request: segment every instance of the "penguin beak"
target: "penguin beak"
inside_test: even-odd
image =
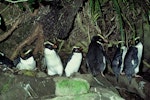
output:
[[[82,51],[84,49],[80,47],[79,50]]]
[[[55,44],[52,46],[55,50],[57,47],[57,45]]]
[[[108,40],[104,39],[102,40],[106,43],[108,43]]]
[[[44,42],[44,45],[48,44],[52,46],[52,48],[56,49],[58,46],[55,44],[48,41]]]
[[[83,48],[74,46],[73,49],[74,52],[82,52]]]

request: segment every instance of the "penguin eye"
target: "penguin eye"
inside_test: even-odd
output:
[[[51,49],[57,49],[57,45],[53,44],[54,45],[48,44],[46,44],[45,47],[46,48],[53,50]]]
[[[74,47],[73,52],[77,52],[78,53],[82,52],[82,48],[75,48]]]
[[[78,51],[76,49],[78,48],[73,48],[73,52],[74,52]]]

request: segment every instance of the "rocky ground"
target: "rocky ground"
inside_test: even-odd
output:
[[[133,37],[131,36],[135,33],[140,33],[137,35],[142,38],[144,46],[144,50],[143,57],[140,71],[143,73],[140,73],[143,78],[133,78],[131,84],[129,84],[125,76],[119,76],[119,81],[117,84],[115,76],[111,73],[111,68],[105,73],[105,78],[100,76],[100,75],[95,78],[89,73],[85,71],[85,66],[84,59],[92,36],[99,34],[110,42],[108,44],[104,44],[104,48],[108,56],[112,60],[115,50],[116,45],[121,39],[120,29],[120,25],[117,12],[115,10],[114,5],[112,0],[102,0],[101,7],[102,14],[96,19],[97,15],[95,14],[94,16],[97,23],[93,22],[93,17],[90,13],[90,6],[88,0],[51,0],[53,3],[48,6],[41,6],[32,13],[28,8],[27,2],[22,4],[27,8],[26,12],[20,9],[17,4],[5,3],[0,2],[0,10],[6,25],[5,30],[0,30],[0,51],[4,53],[6,56],[12,60],[19,55],[20,52],[25,48],[34,48],[34,56],[37,62],[38,71],[20,71],[16,73],[0,71],[0,100],[56,100],[123,100],[149,100],[150,94],[150,83],[149,85],[150,80],[149,76],[150,70],[149,71],[150,66],[149,63],[150,55],[149,51],[150,47],[149,40],[150,35],[149,32],[149,26],[147,21],[143,13],[147,6],[145,5],[148,3],[141,3],[141,1],[135,2],[135,9],[131,10],[129,4],[133,2],[118,2],[121,7],[122,15],[124,22],[124,31],[127,39],[123,42],[126,42]],[[43,56],[42,50],[43,48],[43,42],[47,40],[52,41],[58,45],[58,52],[64,63],[66,62],[66,60],[71,52],[73,46],[79,46],[83,48],[83,63],[81,67],[80,73],[75,73],[72,77],[68,78],[64,76],[48,76],[43,70],[43,64],[41,63],[41,59]]]
[[[115,79],[114,75],[109,74],[105,74],[105,77],[101,77],[100,75],[94,78],[91,74],[84,74],[76,73],[72,75],[72,76],[68,78],[65,76],[49,76],[45,73],[43,72],[31,71],[21,71],[23,72],[17,75],[1,72],[0,75],[0,100],[146,100],[150,97],[149,92],[150,85],[148,81],[141,79],[137,79],[133,78],[131,84],[129,84],[129,83],[125,76],[120,76],[118,84]]]

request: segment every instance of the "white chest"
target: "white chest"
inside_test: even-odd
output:
[[[62,75],[63,70],[63,66],[61,60],[59,56],[55,51],[56,50],[52,50],[45,48],[44,53],[45,60],[46,62],[47,70],[49,75],[53,75],[57,74]]]
[[[139,43],[135,46],[138,50],[138,64],[136,68],[135,69],[135,73],[138,73],[139,72],[139,68],[141,61],[143,50],[143,46],[141,42]]]
[[[71,58],[68,62],[65,69],[66,76],[68,77],[73,73],[78,71],[81,64],[82,58],[82,54],[80,53],[73,53],[72,57]]]
[[[122,62],[121,66],[120,73],[122,73],[124,65],[124,62],[125,56],[127,52],[127,49],[124,45],[121,49],[123,50],[122,57]]]
[[[56,50],[52,50],[46,49],[45,48],[44,55],[46,61],[47,67],[52,67],[62,64],[61,61],[60,57],[58,55],[55,51]]]
[[[21,70],[25,69],[28,70],[32,70],[36,67],[36,63],[33,57],[31,57],[25,60],[21,58],[20,57],[20,62],[17,64],[17,68]]]

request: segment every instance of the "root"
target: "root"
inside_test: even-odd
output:
[[[7,31],[9,32],[6,32],[2,35],[0,35],[0,42],[2,42],[3,41],[11,35],[12,35],[14,30],[18,28],[19,24],[21,24],[21,23],[23,19],[21,16],[12,26],[13,27],[9,30]]]
[[[143,59],[143,64],[148,68],[150,68],[150,64],[148,63],[144,60]]]
[[[44,49],[42,48],[43,44],[43,40],[44,42],[43,37],[42,33],[43,35],[42,31],[43,32],[42,30],[42,26],[39,24],[37,24],[37,25],[33,32],[30,36],[26,37],[28,38],[26,39],[16,47],[15,51],[12,53],[11,59],[12,61],[15,57],[16,59],[16,57],[21,49],[26,45],[30,45],[32,43],[37,39],[38,39],[38,41],[35,48],[34,53],[35,55],[39,50],[43,51],[40,49]]]

